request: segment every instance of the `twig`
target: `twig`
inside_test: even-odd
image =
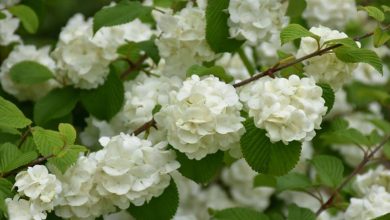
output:
[[[20,148],[23,144],[27,138],[31,131],[31,126],[28,126],[28,128],[22,135],[19,143],[17,147]]]
[[[15,169],[5,173],[1,175],[0,176],[1,177],[6,178],[13,175],[16,175],[19,171],[32,166],[42,164],[46,162],[49,159],[55,156],[56,155],[51,155],[44,157],[40,157],[26,165],[25,166],[19,167]]]
[[[138,135],[144,131],[148,130],[149,128],[157,126],[156,125],[156,123],[154,119],[151,119],[151,120],[147,122],[143,125],[131,133],[136,136]]]
[[[352,173],[350,173],[331,195],[327,201],[322,205],[321,206],[316,213],[316,216],[319,216],[321,213],[332,205],[334,200],[341,190],[361,171],[365,166],[374,156],[390,139],[390,134],[388,134],[374,149],[370,154],[366,155],[356,168],[354,169]]]
[[[133,71],[140,70],[144,61],[148,58],[147,54],[144,54],[139,58],[137,62],[134,63],[128,60],[129,66],[129,68],[123,72],[120,76],[120,79],[125,80],[129,74],[133,72]]]

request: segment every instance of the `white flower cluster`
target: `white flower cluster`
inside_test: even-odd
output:
[[[153,146],[150,141],[142,140],[137,137],[123,134],[110,138],[101,137],[100,141],[104,148],[85,157],[81,157],[73,167],[69,168],[61,179],[63,186],[63,191],[60,196],[59,205],[55,209],[57,215],[64,218],[79,218],[96,217],[116,211],[115,207],[122,209],[127,209],[131,203],[138,206],[151,199],[160,195],[169,184],[170,180],[169,173],[177,169],[179,165],[175,158],[175,154],[171,151],[165,149],[167,144],[162,142]]]
[[[260,211],[264,210],[268,207],[270,202],[270,198],[274,191],[274,188],[264,187],[253,187],[253,180],[257,173],[251,169],[244,159],[240,159],[232,164],[229,168],[225,169],[222,174],[222,179],[224,183],[230,187],[230,192],[235,202],[243,206],[247,206],[252,207]]]
[[[18,29],[19,25],[19,19],[12,17],[12,16],[9,12],[4,10],[5,11],[2,11],[6,17],[2,19],[0,19],[0,45],[5,46],[10,44],[14,42],[20,42],[21,40],[19,36],[14,33]],[[3,4],[0,4],[0,8],[2,8]]]
[[[305,66],[304,67],[305,74],[314,78],[318,82],[328,83],[332,88],[336,90],[340,88],[347,82],[352,78],[352,74],[353,70],[357,67],[357,64],[351,63],[345,63],[338,59],[335,54],[331,51],[332,52],[311,58],[303,62]],[[328,28],[320,25],[319,27],[313,27],[309,30],[320,37],[320,46],[323,46],[326,41],[337,39],[347,38],[348,36],[344,33],[334,30]],[[300,47],[297,53],[297,57],[302,57],[318,50],[318,46],[317,42],[314,38],[308,37],[304,37],[301,41]]]
[[[20,62],[25,61],[34,61],[40,63],[46,67],[54,73],[56,69],[56,65],[53,59],[49,55],[50,49],[48,46],[40,48],[39,49],[32,45],[17,45],[5,60],[2,64],[0,71],[0,79],[2,87],[7,93],[11,94],[21,101],[30,100],[35,101],[44,96],[50,91],[54,88],[58,87],[59,83],[55,80],[51,79],[42,83],[33,84],[29,85],[18,84],[14,82],[11,78],[10,74],[10,70],[12,66]]]
[[[153,33],[149,27],[141,22],[137,19],[129,23],[112,27],[105,27],[100,30],[94,35],[92,29],[92,19],[85,20],[82,14],[77,14],[71,18],[61,32],[59,37],[59,41],[55,49],[52,54],[57,62],[59,70],[57,76],[59,80],[64,84],[70,84],[77,88],[88,89],[95,88],[103,83],[109,72],[108,64],[118,57],[116,50],[120,45],[125,44],[126,40],[131,41],[138,41],[147,40],[151,37]]]
[[[194,7],[188,6],[173,16],[172,12],[167,12],[163,14],[158,12],[154,14],[157,24],[157,28],[161,31],[161,35],[156,41],[161,57],[165,59],[166,64],[164,71],[164,75],[177,75],[184,79],[186,71],[189,67],[195,64],[200,64],[204,61],[210,61],[215,58],[215,54],[210,48],[206,41],[205,36],[206,25],[205,18],[205,14],[204,10]]]
[[[314,137],[315,133],[314,129],[319,129],[322,119],[326,112],[325,102],[322,96],[322,88],[316,85],[313,79],[309,78],[300,79],[297,75],[293,75],[288,78],[277,78],[273,79],[267,76],[260,79],[244,87],[240,93],[240,99],[245,103],[246,107],[249,111],[249,116],[254,118],[256,127],[267,130],[267,135],[272,142],[282,141],[285,143],[292,141],[309,141]]]
[[[275,34],[278,35],[283,26],[287,24],[289,20],[285,15],[285,5],[283,5],[281,0],[231,0],[229,4],[228,11],[230,15],[228,22],[230,34],[232,37],[243,40],[246,39],[250,44],[255,45]]]
[[[210,76],[201,80],[198,75],[194,75],[183,83],[183,87],[177,92],[175,91],[171,93],[171,97],[170,104],[155,115],[155,120],[162,128],[166,128],[168,133],[167,138],[169,143],[176,149],[184,153],[191,159],[201,159],[207,155],[217,152],[219,150],[227,150],[239,144],[240,135],[244,132],[240,111],[243,105],[239,102],[239,98],[233,86],[224,83],[220,81],[215,76]]]
[[[46,219],[47,215],[46,212],[53,210],[57,196],[62,192],[62,185],[57,179],[55,175],[49,173],[46,167],[42,165],[35,165],[34,167],[30,167],[25,171],[16,174],[14,187],[17,187],[19,195],[17,195],[12,199],[6,199],[6,203],[8,207],[8,212],[10,220],[28,220],[33,219],[35,220]],[[30,200],[19,199],[20,195],[28,197]]]
[[[303,16],[308,22],[310,26],[324,25],[333,28],[340,29],[344,29],[347,23],[357,18],[357,10],[355,0],[306,0],[307,5],[303,15]]]

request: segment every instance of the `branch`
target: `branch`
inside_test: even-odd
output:
[[[148,58],[147,54],[144,54],[134,63],[129,60],[127,60],[129,64],[129,68],[123,72],[120,76],[120,79],[125,80],[129,74],[133,72],[133,71],[140,70],[144,61]]]
[[[143,125],[131,133],[136,136],[143,132],[144,131],[148,130],[149,128],[157,126],[156,125],[156,121],[152,118],[151,120],[147,122]]]
[[[28,167],[31,167],[36,165],[43,164],[49,159],[55,156],[56,155],[51,155],[44,157],[40,157],[29,163],[28,164],[5,173],[1,175],[0,176],[0,177],[5,178],[9,177],[10,176],[15,175],[20,171]]]
[[[356,168],[354,169],[352,173],[350,173],[331,195],[327,201],[323,204],[321,206],[316,213],[316,216],[319,216],[321,213],[332,205],[335,198],[344,187],[362,170],[365,166],[374,156],[390,139],[390,134],[389,134],[385,136],[385,137],[374,149],[370,154],[366,155]]]

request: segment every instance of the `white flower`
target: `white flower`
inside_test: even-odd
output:
[[[230,187],[230,191],[234,201],[243,206],[249,206],[261,211],[268,207],[270,203],[270,198],[274,191],[274,189],[267,187],[253,187],[253,178],[258,174],[251,169],[244,159],[240,159],[224,170],[222,174],[222,179],[224,183]]]
[[[168,142],[176,149],[184,153],[191,159],[201,159],[207,155],[217,152],[219,150],[227,150],[238,144],[240,136],[243,132],[242,118],[240,116],[241,104],[233,86],[224,83],[220,81],[215,76],[210,76],[202,80],[196,75],[194,75],[185,81],[181,89],[177,92],[175,91],[171,93],[170,105],[167,106],[154,116],[159,127],[167,129],[168,135]]]
[[[234,78],[236,82],[246,79],[250,77],[249,73],[246,68],[238,54],[236,54],[224,53],[222,57],[216,61],[216,65],[222,66],[226,71],[228,73]]]
[[[143,24],[137,19],[129,23],[112,27],[105,27],[101,29],[93,36],[92,27],[92,19],[85,20],[81,14],[77,14],[69,20],[67,25],[63,29],[60,34],[59,41],[56,48],[53,52],[53,57],[57,60],[59,71],[58,79],[65,84],[71,84],[78,88],[87,89],[95,88],[103,83],[109,72],[109,63],[118,57],[116,51],[119,46],[126,43],[126,40],[136,42],[149,39],[153,33],[147,25]]]
[[[357,10],[355,0],[306,0],[307,5],[305,10],[303,16],[308,22],[310,26],[323,25],[333,28],[340,29],[344,29],[346,25],[349,21],[357,19]]]
[[[46,211],[39,203],[35,203],[24,199],[20,199],[20,198],[17,194],[13,199],[9,198],[8,197],[5,201],[7,208],[9,220],[37,220],[46,219],[47,216]]]
[[[354,220],[364,220],[376,218],[389,212],[390,208],[390,193],[386,191],[385,187],[375,185],[375,186],[371,187],[367,193],[363,198],[351,198],[349,206],[345,212],[345,219]]]
[[[0,5],[1,6],[5,6],[9,7],[17,4],[21,1],[19,0],[2,0],[1,4]]]
[[[291,42],[283,45],[281,45],[280,36],[280,32],[276,32],[278,33],[272,34],[269,39],[261,41],[256,46],[255,51],[258,57],[259,57],[257,62],[262,66],[271,66],[278,62],[280,59],[278,55],[278,51],[282,51],[285,53],[291,53],[295,52],[295,48],[293,44]]]
[[[289,19],[285,15],[285,7],[280,0],[231,0],[229,4],[228,11],[230,15],[228,22],[230,34],[233,37],[239,39],[246,39],[250,44],[255,45],[268,38],[273,34],[277,33],[288,23]]]
[[[6,46],[7,45],[14,42],[20,42],[21,40],[19,36],[14,33],[18,29],[19,25],[19,19],[12,17],[12,15],[7,11],[3,10],[2,13],[4,13],[6,17],[2,19],[0,19],[0,45]],[[1,8],[2,4],[0,4]]]
[[[310,163],[309,162],[312,158],[314,149],[313,148],[312,143],[307,141],[302,143],[302,148],[300,158],[298,162],[292,171],[305,174],[308,171]]]
[[[189,67],[195,64],[200,64],[204,61],[212,61],[216,56],[207,43],[205,37],[205,29],[206,25],[205,18],[205,14],[204,10],[189,6],[174,15],[169,11],[163,14],[158,12],[154,14],[157,23],[157,27],[161,32],[160,37],[156,39],[156,44],[158,47],[161,57],[165,59],[166,64],[164,71],[164,75],[176,75],[184,79],[186,71]]]
[[[30,200],[37,200],[43,203],[52,203],[57,196],[62,190],[61,183],[57,179],[55,175],[49,173],[46,167],[42,165],[37,165],[28,168],[27,171],[22,171],[17,174],[15,178],[15,182],[14,186],[18,188],[18,192],[22,195],[24,195],[30,198]]]
[[[357,64],[351,63],[345,63],[338,59],[334,53],[331,50],[330,52],[319,56],[314,57],[304,61],[305,66],[304,67],[305,74],[314,78],[318,82],[328,83],[332,88],[336,90],[340,88],[347,82],[352,79],[352,72],[357,66]],[[327,41],[337,39],[347,38],[348,36],[344,33],[340,32],[336,30],[332,30],[326,27],[320,25],[319,27],[312,27],[309,31],[319,36],[320,36],[320,45],[322,46]],[[301,41],[300,47],[297,53],[297,57],[302,57],[311,53],[317,51],[318,47],[316,40],[310,37],[304,37]]]
[[[375,185],[382,186],[385,188],[388,193],[390,193],[390,170],[386,170],[384,166],[379,166],[375,169],[371,169],[367,172],[363,174],[357,175],[355,180],[353,184],[354,188],[357,192],[360,195],[364,195],[368,193],[369,193],[371,187]]]
[[[390,76],[390,72],[389,68],[385,65],[383,67],[383,75],[376,70],[375,68],[370,65],[366,63],[359,63],[356,69],[352,73],[355,80],[359,81],[365,84],[374,85],[382,85],[386,84],[387,80]]]
[[[38,49],[32,45],[17,45],[13,50],[8,57],[2,64],[0,72],[0,80],[3,88],[7,93],[11,94],[21,101],[30,100],[34,101],[39,99],[44,96],[50,91],[54,88],[59,86],[58,82],[53,79],[48,80],[46,82],[28,85],[18,84],[13,81],[9,73],[12,66],[20,62],[25,61],[34,61],[40,63],[46,67],[54,73],[55,73],[56,67],[55,63],[49,55],[50,48],[48,46]]]
[[[267,76],[260,79],[255,82],[248,85],[243,88],[240,94],[241,99],[249,110],[249,116],[254,117],[254,122],[257,127],[267,130],[267,135],[272,142],[282,141],[285,143],[292,141],[310,141],[315,135],[314,129],[319,129],[322,119],[328,108],[324,106],[325,102],[322,97],[322,88],[316,85],[313,79],[309,78],[300,78],[295,75],[291,75],[288,79],[282,78],[277,78],[273,79]]]

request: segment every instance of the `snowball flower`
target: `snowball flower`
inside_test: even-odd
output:
[[[352,72],[357,66],[357,64],[351,63],[345,63],[338,59],[334,53],[331,50],[330,52],[322,55],[311,58],[303,62],[305,66],[304,67],[305,74],[314,78],[318,82],[326,83],[336,90],[340,88],[347,82],[352,79]],[[320,25],[319,27],[313,27],[309,30],[320,37],[320,45],[322,45],[327,41],[338,39],[347,38],[348,36],[344,33],[340,32],[336,30],[332,30],[326,27]],[[315,39],[310,37],[304,37],[301,41],[300,47],[297,53],[297,57],[302,57],[311,53],[317,51],[318,47],[317,43]]]
[[[370,188],[375,185],[382,186],[386,189],[386,191],[390,193],[390,170],[386,170],[383,166],[379,166],[375,169],[372,169],[365,173],[360,175],[357,175],[355,181],[353,185],[354,189],[361,195],[365,195],[365,194],[369,193]]]
[[[77,88],[88,89],[93,89],[104,83],[104,81],[109,72],[109,64],[118,57],[116,51],[119,46],[126,43],[126,40],[131,41],[141,41],[149,39],[153,33],[147,25],[143,24],[137,19],[129,23],[112,27],[105,27],[101,29],[94,35],[92,29],[92,19],[85,20],[82,14],[75,14],[68,22],[61,32],[57,46],[52,55],[57,61],[59,70],[58,78],[65,84],[70,84]]]
[[[154,13],[154,16],[157,23],[157,27],[161,32],[160,37],[156,39],[156,44],[158,47],[161,57],[165,59],[166,65],[164,71],[164,75],[177,75],[184,79],[187,68],[195,64],[200,64],[204,61],[210,61],[215,58],[215,54],[210,48],[206,41],[205,34],[206,26],[204,10],[194,7],[188,6],[176,14],[173,14],[169,11],[163,14],[159,12]]]
[[[42,165],[37,165],[28,168],[27,171],[22,171],[17,174],[15,178],[15,182],[14,186],[18,188],[19,193],[28,197],[32,200],[39,200],[44,203],[48,203],[52,202],[61,191],[62,190],[61,183],[57,179],[55,175],[49,173],[46,167]]]
[[[308,22],[310,26],[323,25],[333,28],[340,29],[344,29],[347,23],[348,22],[357,18],[357,10],[355,0],[306,0],[307,5],[305,10],[303,16]]]
[[[210,76],[201,80],[197,74],[186,80],[180,90],[171,93],[171,103],[154,116],[158,125],[167,129],[167,134],[168,142],[176,149],[185,154],[191,159],[195,159],[200,160],[208,154],[212,154],[220,150],[227,150],[235,146],[239,143],[240,136],[243,132],[243,126],[241,123],[240,111],[242,107],[234,87],[218,80],[215,76]]]
[[[45,211],[39,204],[40,203],[33,203],[30,201],[24,199],[20,199],[20,198],[17,194],[13,199],[9,198],[8,197],[5,201],[7,208],[9,220],[37,220],[46,219],[47,215]]]
[[[11,78],[10,74],[10,70],[12,66],[20,62],[25,61],[34,61],[46,67],[54,73],[56,69],[56,65],[53,59],[49,56],[50,48],[48,45],[39,49],[32,45],[17,45],[12,51],[9,55],[4,61],[1,66],[0,73],[0,79],[2,87],[7,93],[11,94],[21,101],[31,100],[35,101],[46,95],[50,91],[54,88],[58,87],[59,83],[53,79],[41,83],[25,85],[27,84],[18,84],[14,82]]]
[[[6,17],[2,19],[0,19],[0,45],[5,46],[10,44],[11,43],[16,42],[20,42],[21,40],[19,36],[14,33],[18,29],[19,25],[19,19],[12,17],[12,15],[7,11],[3,10],[2,13],[4,13]],[[1,3],[0,6],[1,8]]]
[[[230,34],[233,37],[242,40],[246,39],[251,45],[256,45],[270,37],[271,35],[276,34],[288,23],[289,19],[285,15],[285,8],[281,0],[231,0],[229,4],[228,11],[230,15],[228,22]]]
[[[316,85],[313,79],[309,78],[300,78],[295,75],[291,75],[288,79],[282,78],[277,78],[273,79],[267,76],[260,79],[244,87],[240,94],[240,99],[245,103],[246,107],[249,111],[249,116],[254,118],[255,126],[266,130],[266,134],[272,142],[282,141],[286,144],[291,141],[310,141],[315,135],[314,129],[319,129],[323,117],[326,113],[325,101],[322,97],[322,88]]]
[[[345,212],[345,219],[356,220],[363,220],[376,218],[389,212],[390,208],[390,193],[386,191],[384,187],[380,186],[374,186],[370,188],[368,193],[362,198],[351,198],[349,206]]]

